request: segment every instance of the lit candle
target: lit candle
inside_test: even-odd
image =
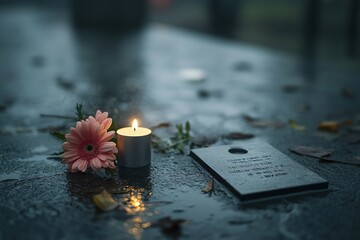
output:
[[[138,123],[136,119],[133,122],[132,127],[128,127],[122,128],[117,130],[117,147],[119,151],[118,154],[118,166],[133,168],[140,167],[148,166],[151,162],[152,155],[151,150],[151,130],[147,128],[138,127]]]

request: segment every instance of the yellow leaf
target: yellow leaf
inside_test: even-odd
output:
[[[110,193],[109,193],[105,190],[104,189],[101,193],[93,195],[92,199],[95,205],[100,209],[104,211],[109,211],[114,209],[118,207],[119,205],[119,203],[115,200],[112,197]]]
[[[298,124],[297,122],[291,119],[288,121],[288,123],[292,129],[293,129],[297,131],[305,131],[306,129],[307,128],[303,125]]]

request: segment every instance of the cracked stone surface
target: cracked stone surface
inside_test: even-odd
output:
[[[360,99],[359,71],[339,68],[328,63],[309,62],[284,54],[248,45],[231,42],[161,25],[150,25],[140,31],[125,35],[80,30],[73,28],[65,11],[10,7],[0,9],[0,144],[0,239],[159,239],[171,237],[193,239],[360,239],[360,215],[359,166],[338,163],[323,163],[311,158],[299,156],[289,152],[288,148],[297,145],[321,146],[335,149],[335,158],[352,158],[360,155],[359,143],[350,145],[337,141],[333,135],[317,131],[318,123],[325,119],[355,119],[359,117]],[[142,126],[153,126],[161,122],[182,123],[189,119],[192,126],[192,134],[197,137],[215,138],[215,145],[229,144],[238,142],[221,138],[223,134],[240,131],[255,134],[256,138],[266,141],[298,162],[329,181],[329,192],[248,205],[244,205],[217,182],[212,195],[201,192],[211,177],[186,155],[165,154],[155,153],[150,168],[109,177],[103,173],[70,174],[59,160],[48,158],[52,153],[61,151],[61,143],[47,132],[53,128],[67,128],[73,125],[73,120],[41,117],[41,113],[72,116],[76,102],[82,102],[86,109],[94,111],[98,108],[109,111],[115,122],[125,127],[134,116],[142,120]],[[308,127],[306,132],[296,132],[288,126],[278,129],[261,129],[252,127],[242,118],[242,114],[267,119],[275,119],[285,122],[292,118]],[[103,189],[112,193],[115,199],[127,202],[130,211],[99,212],[91,201],[91,196]],[[167,216],[188,221],[182,227],[181,236],[168,236],[158,228],[146,228],[141,225]],[[206,73],[206,80],[194,82],[183,80],[179,73],[188,68],[198,68]],[[357,95],[351,100],[340,95],[342,88],[352,88]],[[132,206],[130,196],[136,196],[143,206],[139,209]],[[308,113],[302,113],[298,110],[306,104],[312,107]]]

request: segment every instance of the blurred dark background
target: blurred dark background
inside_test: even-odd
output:
[[[239,41],[275,49],[297,55],[314,57],[323,61],[329,61],[349,66],[357,70],[360,64],[359,57],[360,46],[359,35],[360,30],[359,17],[360,5],[358,0],[247,0],[146,0],[130,0],[126,1],[106,0],[99,1],[93,0],[0,0],[0,5],[15,5],[45,7],[54,7],[67,11],[76,24],[81,27],[96,27],[100,29],[110,29],[124,32],[138,28],[152,22],[168,24]]]

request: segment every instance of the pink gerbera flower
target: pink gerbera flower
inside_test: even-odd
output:
[[[108,168],[115,168],[114,160],[116,159],[115,155],[113,154],[118,152],[115,142],[108,142],[114,137],[115,131],[106,132],[112,123],[112,119],[108,117],[108,112],[101,113],[98,109],[95,118],[91,116],[85,121],[77,122],[76,127],[70,129],[70,133],[65,135],[67,141],[63,143],[64,152],[61,156],[63,160],[68,166],[69,171],[74,172],[80,171],[85,172],[90,167],[95,170],[99,170],[101,167]]]

